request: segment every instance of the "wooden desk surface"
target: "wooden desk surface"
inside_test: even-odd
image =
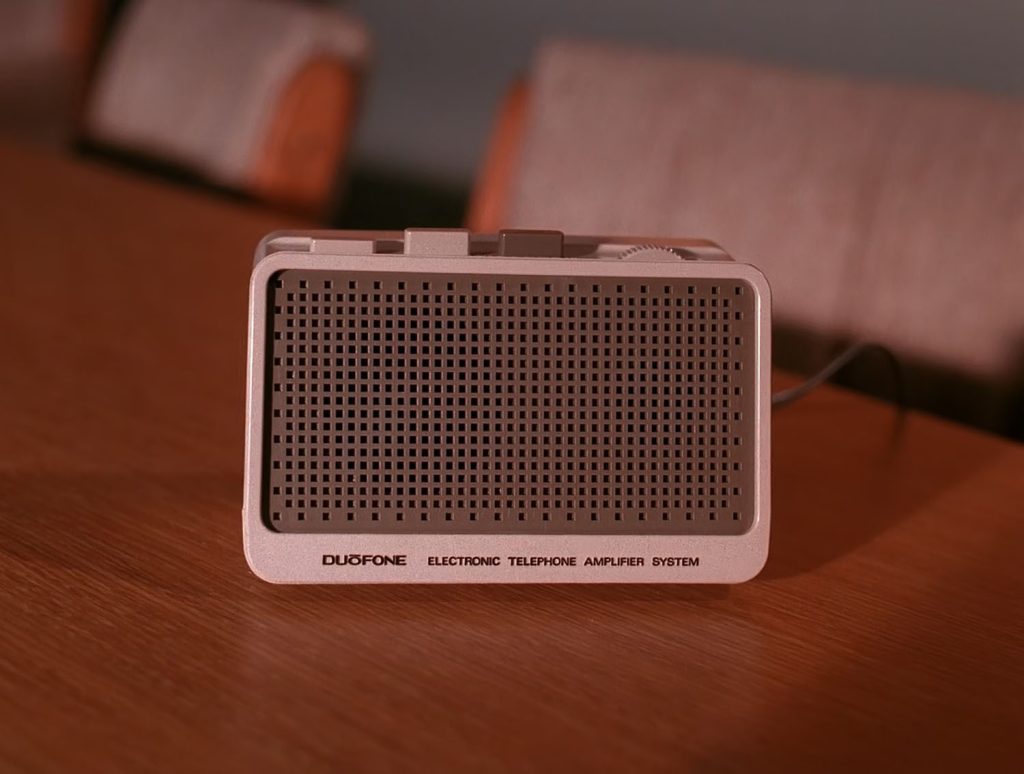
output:
[[[89,165],[0,147],[0,234],[3,249],[0,325],[0,771],[210,770],[716,770],[1015,769],[1024,750],[1024,456],[1022,447],[917,414],[901,422],[887,406],[828,387],[776,416],[773,548],[762,577],[739,587],[273,587],[250,575],[242,555],[240,529],[246,289],[252,247],[263,232],[284,225],[270,216]]]

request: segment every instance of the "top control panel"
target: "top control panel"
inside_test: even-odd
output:
[[[474,257],[557,258],[599,260],[664,261],[728,261],[733,260],[718,245],[706,240],[654,239],[647,238],[567,236],[556,230],[507,229],[494,234],[478,234],[462,229],[411,228],[401,231],[352,232],[349,238],[339,239],[336,232],[277,232],[264,239],[256,255],[256,262],[275,252],[303,252],[326,255],[375,255],[388,254],[415,257]]]

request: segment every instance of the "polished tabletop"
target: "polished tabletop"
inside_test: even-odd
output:
[[[265,231],[295,225],[273,214],[91,163],[0,145],[0,771],[228,770],[609,771],[912,770],[1018,770],[1024,743],[1024,447],[827,386],[776,415],[774,427],[772,555],[761,577],[741,586],[271,586],[251,575],[242,556],[241,525],[246,288],[253,246]]]

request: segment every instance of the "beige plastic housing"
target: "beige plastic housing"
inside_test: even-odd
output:
[[[316,232],[270,234],[258,247],[250,288],[248,391],[243,532],[247,561],[259,578],[278,583],[495,582],[734,583],[756,576],[767,558],[770,515],[770,291],[762,274],[706,241],[563,236],[557,232],[507,231],[494,236],[459,230],[409,230],[402,232]]]

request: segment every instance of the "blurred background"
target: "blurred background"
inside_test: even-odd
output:
[[[452,193],[456,205],[469,194],[499,102],[511,81],[526,72],[539,45],[552,37],[614,41],[637,47],[720,54],[835,73],[936,84],[1014,94],[1024,93],[1024,4],[1011,0],[787,0],[520,0],[421,2],[414,0],[369,0],[344,4],[359,14],[373,31],[375,55],[372,82],[353,154],[357,168],[372,170],[384,177],[424,181]]]
[[[574,232],[708,237],[766,272],[775,293],[777,364],[792,371],[809,373],[850,341],[878,341],[896,351],[907,371],[914,406],[1013,437],[1024,437],[1024,10],[1015,0],[649,0],[645,2],[364,0],[360,2],[302,2],[298,0],[1,0],[0,5],[0,141],[67,154],[245,206],[272,207],[316,225],[350,228],[402,228],[407,226],[548,227]],[[883,363],[866,362],[843,373],[844,383],[888,398],[894,389]]]

